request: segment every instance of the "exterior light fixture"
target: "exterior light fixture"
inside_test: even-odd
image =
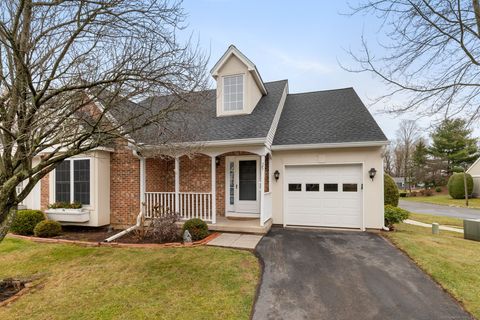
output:
[[[220,158],[217,156],[215,158],[215,162],[216,166],[219,166],[220,162]]]
[[[277,182],[280,176],[280,173],[277,169],[274,173],[274,177]]]
[[[372,168],[368,171],[370,179],[373,181],[377,171],[376,170],[375,168]]]

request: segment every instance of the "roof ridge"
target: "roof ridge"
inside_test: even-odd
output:
[[[343,88],[331,89],[322,90],[310,91],[304,92],[290,93],[287,95],[295,95],[308,94],[317,93],[333,91],[338,91],[351,89],[354,90],[354,88],[352,87],[347,87]]]

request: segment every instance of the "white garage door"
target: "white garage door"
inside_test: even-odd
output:
[[[362,213],[363,209],[362,202],[362,165],[315,165],[313,166],[286,166],[286,201],[285,224],[290,225],[317,226],[353,228],[362,228]]]

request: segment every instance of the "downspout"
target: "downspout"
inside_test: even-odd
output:
[[[104,240],[106,242],[110,242],[115,240],[129,233],[142,226],[143,222],[144,213],[143,206],[145,194],[145,183],[144,185],[145,177],[145,158],[140,155],[137,150],[133,149],[133,155],[140,160],[140,210],[137,216],[136,220],[136,224],[110,237]]]

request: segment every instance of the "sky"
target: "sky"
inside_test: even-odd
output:
[[[386,104],[372,104],[375,98],[389,92],[385,84],[370,74],[366,73],[352,73],[344,70],[341,66],[358,67],[346,51],[359,52],[362,34],[366,36],[368,43],[373,49],[375,55],[381,56],[384,50],[376,44],[384,35],[379,29],[380,21],[373,15],[349,15],[349,3],[354,5],[356,1],[296,0],[184,0],[183,6],[188,16],[186,21],[188,25],[183,35],[191,35],[210,56],[209,67],[211,68],[232,43],[255,64],[265,82],[284,79],[288,79],[290,93],[304,92],[353,87],[366,105],[388,138],[393,140],[401,119],[416,119],[414,114],[393,115],[382,112]],[[437,119],[431,118],[418,119],[418,124],[427,131]],[[480,135],[478,127],[474,135]]]

